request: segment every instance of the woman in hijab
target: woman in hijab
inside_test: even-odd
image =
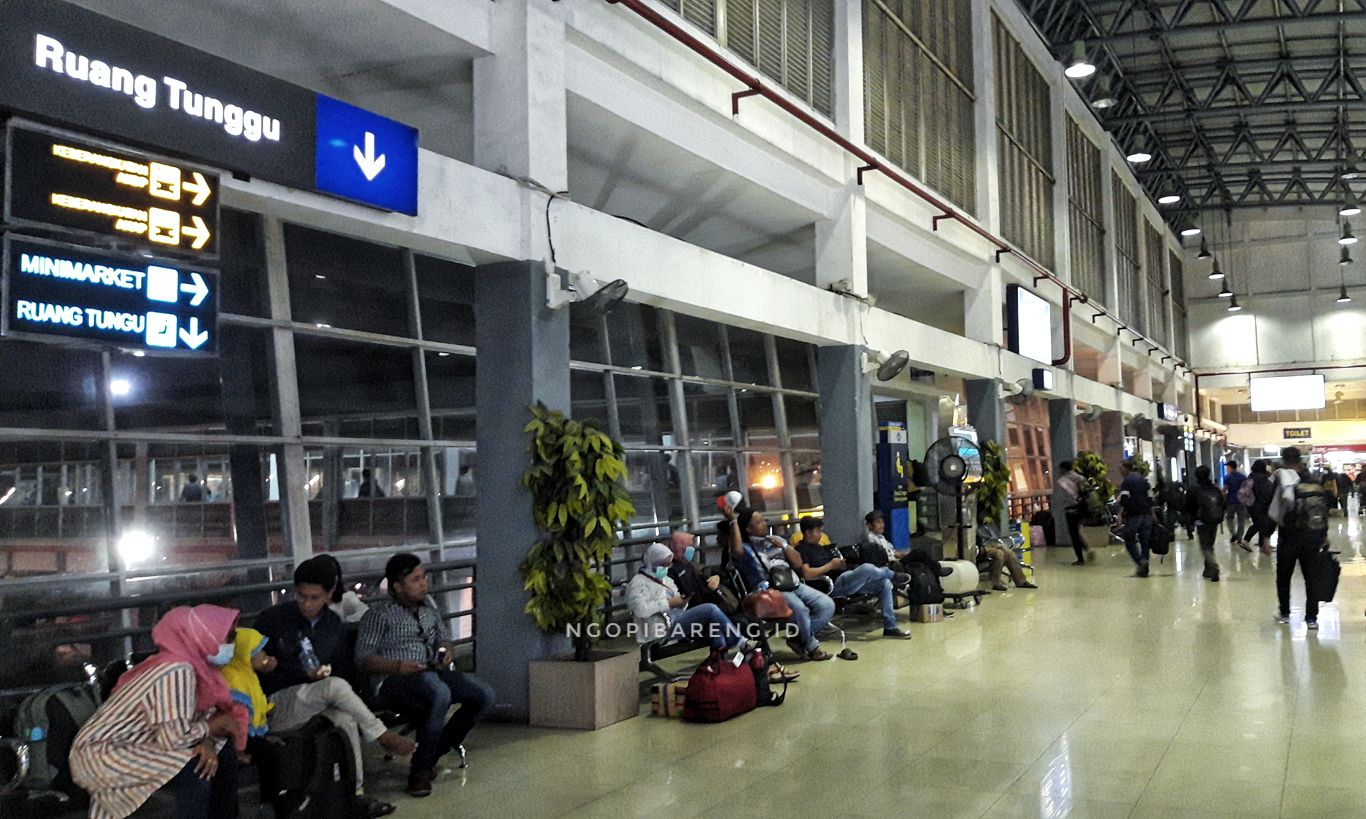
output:
[[[153,628],[152,637],[160,651],[123,675],[110,696],[78,734],[69,757],[74,781],[91,794],[91,819],[120,819],[133,813],[157,790],[165,788],[174,794],[176,816],[228,819],[238,816],[236,752],[244,749],[247,736],[247,710],[234,700],[221,671],[233,659],[237,611],[210,605],[172,608]]]
[[[714,604],[706,603],[689,607],[688,600],[681,595],[673,579],[669,577],[669,568],[674,559],[673,551],[662,543],[650,544],[643,555],[641,568],[628,584],[626,597],[635,621],[637,640],[641,645],[659,640],[669,641],[704,636],[717,649],[748,647],[749,641],[745,640],[730,619]]]

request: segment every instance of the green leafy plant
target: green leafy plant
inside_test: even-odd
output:
[[[1102,502],[1107,504],[1115,497],[1115,487],[1109,478],[1109,470],[1102,458],[1097,453],[1090,451],[1081,451],[1074,460],[1074,470],[1087,479],[1098,489]]]
[[[533,436],[530,446],[531,464],[521,482],[532,492],[534,521],[543,534],[520,567],[525,589],[531,594],[525,609],[541,630],[554,635],[571,631],[575,660],[589,661],[594,640],[589,626],[598,621],[611,594],[611,584],[603,569],[619,541],[617,532],[635,513],[623,481],[627,473],[623,448],[592,421],[576,421],[539,403],[531,408],[533,417],[524,430]]]
[[[1147,460],[1136,457],[1131,459],[1134,471],[1146,478],[1149,477],[1151,470],[1151,465]]]
[[[1001,444],[995,441],[987,441],[981,446],[983,475],[976,491],[977,513],[977,520],[982,523],[999,526],[1005,512],[1006,501],[1009,489],[1010,474],[1005,451]]]

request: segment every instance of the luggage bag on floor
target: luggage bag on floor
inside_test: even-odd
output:
[[[346,733],[325,717],[318,715],[297,730],[270,734],[258,742],[253,742],[251,751],[259,773],[262,800],[273,807],[276,819],[342,819],[358,816],[355,796],[356,778],[353,755]]]
[[[709,658],[700,665],[689,680],[683,715],[684,720],[691,722],[715,723],[724,721],[754,709],[756,705],[757,695],[754,673],[748,663],[737,667],[726,659],[724,651],[713,649]]]
[[[1334,598],[1340,577],[1341,571],[1341,565],[1332,552],[1325,546],[1319,554],[1317,564],[1315,569],[1316,581],[1315,595],[1320,602],[1331,602]]]

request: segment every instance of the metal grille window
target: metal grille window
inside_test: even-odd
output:
[[[713,36],[717,35],[717,5],[716,0],[664,0],[665,5],[677,12],[687,21]]]
[[[1183,360],[1189,358],[1188,345],[1188,319],[1185,306],[1184,267],[1179,255],[1173,252],[1169,254],[1170,291],[1173,304],[1173,348],[1177,356]]]
[[[678,0],[684,17],[705,28],[704,20],[714,19],[718,39],[745,60],[816,110],[829,115],[832,109],[833,59],[833,0],[724,0],[719,21],[714,15],[718,0]]]
[[[994,16],[997,99],[997,123],[999,136],[1002,233],[1005,237],[1042,264],[1050,267],[1054,264],[1053,191],[1050,92],[1047,82],[1000,20]]]
[[[1069,117],[1067,130],[1069,175],[1069,209],[1070,219],[1069,248],[1071,263],[1072,284],[1092,299],[1107,302],[1103,271],[1104,265],[1103,174],[1100,151],[1083,133],[1079,126]]]
[[[976,210],[974,107],[971,30],[968,6],[955,0],[863,0],[865,131],[869,145],[896,165],[913,174],[966,211]]]
[[[1164,345],[1168,343],[1168,322],[1167,301],[1168,297],[1163,266],[1166,254],[1161,232],[1151,224],[1145,222],[1145,248],[1147,292],[1147,327],[1151,338],[1156,342]]]
[[[1141,286],[1139,279],[1138,250],[1139,244],[1136,200],[1117,174],[1112,172],[1112,186],[1114,203],[1116,244],[1117,290],[1116,307],[1122,319],[1139,332],[1146,332],[1142,313]]]

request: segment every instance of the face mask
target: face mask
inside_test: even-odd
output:
[[[656,579],[661,580],[666,579],[668,572],[667,567],[663,566],[659,566],[654,569],[654,575]]]
[[[689,562],[693,561],[696,553],[696,548],[692,546],[685,547],[684,559]]]
[[[207,662],[212,665],[220,667],[228,665],[233,658],[235,651],[235,645],[232,643],[219,644],[218,650],[216,654],[207,658]]]

